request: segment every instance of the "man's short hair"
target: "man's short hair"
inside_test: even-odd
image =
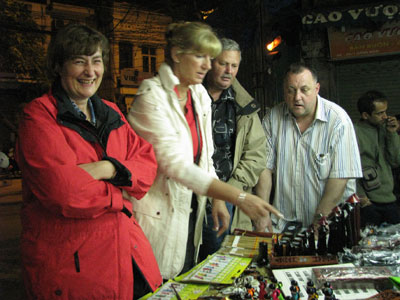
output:
[[[231,39],[226,38],[222,38],[220,40],[222,45],[222,49],[223,51],[225,50],[238,51],[241,52],[239,44],[235,41]]]
[[[285,74],[285,80],[286,80],[289,74],[299,74],[306,70],[310,71],[315,82],[318,82],[318,76],[316,71],[313,67],[302,62],[295,62],[297,63],[292,63],[287,70]]]
[[[357,105],[360,115],[364,112],[368,113],[370,116],[375,109],[375,105],[374,102],[386,102],[386,96],[382,93],[378,91],[374,90],[370,90],[365,93],[358,99]]]
[[[231,39],[226,38],[222,38],[220,39],[222,46],[222,51],[238,51],[240,54],[240,62],[241,60],[241,50],[239,44],[235,41]]]

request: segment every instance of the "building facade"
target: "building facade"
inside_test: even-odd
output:
[[[301,60],[314,66],[318,73],[321,86],[320,95],[337,103],[347,111],[353,121],[360,119],[356,104],[359,97],[368,90],[375,89],[381,91],[387,96],[389,103],[388,115],[400,114],[400,103],[397,99],[400,91],[400,1],[372,1],[312,0],[279,2],[283,6],[286,2],[286,6],[275,12],[263,1],[259,2],[258,28],[257,33],[259,38],[255,44],[244,49],[242,63],[238,78],[258,100],[265,110],[283,100],[282,82],[284,74],[290,63]],[[282,43],[274,50],[277,54],[273,55],[264,47],[277,36],[281,36]]]
[[[15,1],[25,5],[24,9],[28,10],[37,27],[33,30],[43,36],[43,55],[45,52],[48,44],[58,29],[70,23],[84,23],[103,32],[110,42],[111,49],[110,54],[110,61],[101,86],[98,93],[102,97],[117,103],[124,113],[128,110],[139,85],[144,78],[152,77],[157,71],[160,65],[164,61],[165,31],[172,18],[162,14],[145,10],[135,7],[134,2],[112,1],[98,1],[94,4],[77,1],[65,1],[40,0],[36,1]],[[18,125],[16,117],[24,102],[28,102],[38,95],[45,90],[39,88],[30,93],[25,92],[39,83],[37,79],[25,74],[0,73],[0,151],[8,151],[15,141],[15,129]],[[10,24],[4,24],[7,34],[16,34],[21,35],[23,40],[26,29]]]

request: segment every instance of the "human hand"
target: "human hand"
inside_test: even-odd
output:
[[[270,212],[274,214],[279,218],[283,218],[283,214],[281,213],[274,207],[257,196],[250,194],[246,194],[246,196],[244,200],[238,203],[237,204],[238,207],[247,215],[253,220],[257,222],[258,220],[259,219],[265,217],[269,217]]]
[[[394,133],[395,131],[396,133],[399,127],[399,124],[396,118],[397,117],[389,116],[388,116],[385,122],[386,122],[386,126],[387,130]]]
[[[228,211],[224,200],[213,199],[212,204],[212,216],[214,224],[213,230],[218,232],[217,233],[217,237],[221,236],[226,230],[228,230],[230,222],[230,215]]]
[[[372,205],[371,201],[369,199],[366,195],[358,195],[358,200],[359,198],[361,208],[371,205]]]
[[[97,180],[101,180],[112,179],[116,174],[116,169],[113,164],[109,161],[105,160],[103,160],[99,161],[76,165],[79,167],[89,173],[93,178]]]
[[[313,224],[312,224],[314,231],[314,236],[315,240],[318,240],[319,236],[319,232],[321,227],[324,227],[321,229],[324,229],[328,234],[329,230],[328,216],[321,213],[317,213],[314,215]]]
[[[255,221],[254,223],[255,227],[255,231],[260,232],[265,232],[266,229],[268,229],[268,232],[273,232],[272,224],[270,216],[270,213],[268,213],[268,216],[262,217]]]

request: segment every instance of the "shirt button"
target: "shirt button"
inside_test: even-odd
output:
[[[62,291],[58,289],[59,290],[55,290],[54,294],[55,292],[55,295],[60,296],[62,295]]]

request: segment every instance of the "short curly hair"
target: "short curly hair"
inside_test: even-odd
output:
[[[102,52],[102,56],[104,67],[107,66],[109,58],[109,43],[106,37],[98,31],[84,24],[69,24],[57,32],[56,36],[52,38],[47,51],[47,73],[50,80],[55,80],[59,77],[59,73],[65,62],[78,55],[93,55],[99,48]]]

